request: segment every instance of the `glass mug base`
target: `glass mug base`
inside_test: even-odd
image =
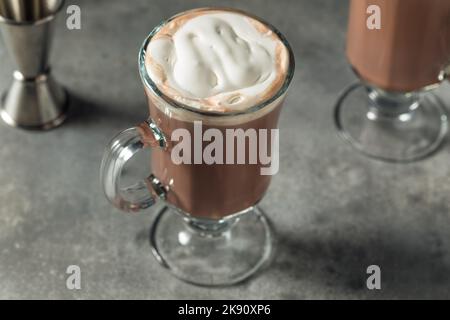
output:
[[[273,248],[273,234],[269,222],[263,213],[257,206],[247,209],[245,213],[219,222],[210,220],[207,222],[189,218],[178,213],[176,209],[164,206],[159,211],[150,231],[150,242],[153,254],[159,263],[170,271],[175,277],[192,284],[203,286],[222,286],[235,284],[249,278],[260,270],[271,259]]]
[[[349,86],[340,97],[335,107],[335,123],[341,137],[348,142],[356,149],[367,156],[381,160],[392,162],[407,162],[421,159],[431,154],[438,149],[445,137],[447,130],[447,117],[445,109],[437,96],[430,92],[422,94],[416,103],[408,111],[388,114],[378,112],[369,97],[367,87],[360,82]]]

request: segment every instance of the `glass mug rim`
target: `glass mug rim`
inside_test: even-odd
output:
[[[217,118],[224,118],[253,113],[262,109],[270,105],[285,93],[289,87],[294,75],[295,67],[295,58],[291,47],[285,36],[277,29],[272,25],[259,17],[238,9],[223,7],[203,7],[184,11],[164,20],[153,29],[143,42],[139,51],[138,62],[140,77],[145,87],[158,97],[163,99],[171,107],[184,110],[195,114]],[[287,72],[283,83],[276,93],[272,95],[267,99],[244,110],[229,112],[221,112],[198,109],[179,102],[163,93],[149,75],[145,64],[147,46],[160,29],[175,19],[187,13],[205,11],[216,11],[226,11],[239,13],[252,18],[266,25],[270,30],[276,34],[288,51],[289,57],[289,63]]]

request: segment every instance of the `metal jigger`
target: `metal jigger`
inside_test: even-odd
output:
[[[62,9],[64,0],[0,0],[0,28],[7,48],[15,61],[17,68],[13,75],[14,80],[9,90],[1,96],[0,116],[9,125],[26,129],[44,130],[53,128],[59,125],[65,120],[68,103],[67,95],[63,88],[56,83],[51,74],[48,59],[56,14]]]

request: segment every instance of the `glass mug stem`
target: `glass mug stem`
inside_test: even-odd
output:
[[[165,200],[167,190],[153,174],[129,187],[123,188],[119,185],[125,164],[136,154],[145,148],[150,147],[157,147],[165,149],[167,145],[166,140],[164,135],[151,119],[150,119],[137,127],[124,130],[113,138],[107,147],[102,162],[100,173],[100,178],[104,192],[108,200],[117,208],[127,212],[136,212],[150,207],[155,204],[158,198]]]
[[[390,92],[371,86],[367,86],[366,88],[370,103],[369,106],[369,110],[366,117],[370,120],[386,119],[407,121],[411,118],[414,111],[419,105],[420,94],[418,92],[404,93]]]
[[[189,218],[184,219],[185,224],[188,228],[202,237],[219,237],[228,231],[239,221],[239,217],[233,217],[225,219],[217,221],[205,219]]]

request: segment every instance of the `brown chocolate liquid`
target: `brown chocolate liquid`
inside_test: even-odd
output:
[[[254,205],[262,198],[268,187],[271,179],[270,175],[261,175],[261,164],[248,164],[248,139],[246,139],[246,164],[176,164],[172,161],[170,148],[166,150],[155,148],[152,152],[151,167],[153,173],[164,185],[169,187],[166,200],[180,209],[194,217],[216,219],[242,211]],[[282,102],[274,109],[258,118],[234,126],[210,125],[203,123],[203,132],[210,128],[215,128],[221,131],[225,140],[225,130],[241,128],[245,131],[249,128],[260,129],[268,129],[267,149],[269,157],[271,155],[270,138],[270,129],[276,129]],[[192,145],[194,137],[194,122],[188,121],[182,121],[171,117],[164,113],[152,103],[149,98],[150,115],[169,141],[173,131],[178,128],[185,128],[191,133]],[[237,152],[237,146],[235,142],[235,160]],[[210,143],[205,141],[203,148]],[[191,154],[193,158],[194,153],[192,148]],[[225,158],[225,145],[223,153]],[[147,96],[152,95],[148,91]]]
[[[362,79],[385,90],[406,92],[414,91],[439,82],[439,74],[450,61],[450,0],[351,0],[347,40],[347,56],[354,69]],[[378,5],[381,10],[381,29],[370,30],[366,25],[367,18],[371,15],[366,12],[369,5]]]

